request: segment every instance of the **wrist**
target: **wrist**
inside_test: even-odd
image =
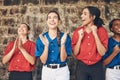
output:
[[[65,45],[65,43],[61,43],[61,47],[63,45]]]
[[[93,35],[97,35],[97,32],[95,31],[93,31]]]
[[[48,47],[50,45],[46,44],[45,47]]]
[[[21,50],[25,49],[23,47],[19,47],[20,51]]]

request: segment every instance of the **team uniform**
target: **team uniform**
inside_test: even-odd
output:
[[[77,61],[78,59],[76,70],[76,80],[88,80],[89,76],[90,78],[91,76],[92,80],[104,80],[104,74],[102,65],[102,61],[101,60],[102,56],[98,53],[96,44],[92,31],[90,33],[84,32],[84,36],[81,42],[80,49],[80,50],[77,56],[76,57]],[[107,50],[108,39],[108,35],[106,30],[104,29],[106,28],[101,27],[97,29],[97,33],[101,42]],[[78,40],[79,36],[78,31],[82,29],[84,30],[84,27],[81,27],[77,28],[74,32],[72,39],[72,47],[74,50],[74,47],[76,44]]]
[[[57,37],[53,39],[51,39],[48,33],[49,32],[47,32],[43,34],[44,37],[45,35],[49,42],[48,57],[48,58],[45,64],[43,64],[42,73],[42,80],[70,80],[70,74],[67,63],[68,59],[67,59],[63,62],[61,62],[60,57],[60,46],[62,45],[58,44]],[[40,57],[42,54],[44,50],[44,46],[45,46],[42,42],[39,36],[36,42],[36,51],[35,53],[36,57]],[[71,46],[71,40],[69,36],[67,35],[66,43],[65,44],[65,48],[68,56],[71,56],[72,49]],[[60,32],[60,38],[62,37],[64,33]]]
[[[9,76],[9,80],[33,80],[32,77],[32,71],[34,70],[35,66],[36,65],[31,65],[25,58],[22,53],[17,47],[12,57],[9,62],[8,69],[9,73],[10,72]],[[28,40],[22,45],[25,50],[32,56],[35,56],[34,52],[35,54],[35,43],[29,40]],[[4,57],[6,55],[10,52],[14,45],[14,41],[13,41],[11,42],[7,45],[7,46],[5,50]]]
[[[107,66],[106,64],[106,80],[120,80],[120,51]],[[108,50],[104,56],[103,55],[103,60],[110,56],[113,51],[113,50],[116,45],[120,45],[120,42],[119,42],[114,39],[112,38],[114,37],[110,37],[108,43]]]

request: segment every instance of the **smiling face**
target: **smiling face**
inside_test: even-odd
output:
[[[26,24],[21,24],[19,28],[18,29],[18,35],[21,35],[26,36],[29,32],[29,30]]]
[[[116,34],[120,35],[120,18],[119,20],[115,20],[112,25],[111,30],[113,32]]]
[[[60,22],[59,16],[58,18],[59,15],[54,12],[50,12],[47,17],[47,24],[50,30],[51,29],[57,29],[58,26]]]
[[[89,24],[93,24],[94,23],[94,19],[95,17],[91,15],[88,9],[86,8],[85,8],[82,13],[81,17],[82,21],[82,26],[88,26]]]

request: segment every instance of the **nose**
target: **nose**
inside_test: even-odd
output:
[[[83,14],[81,14],[81,19],[83,16]]]

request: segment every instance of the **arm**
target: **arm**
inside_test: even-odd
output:
[[[39,36],[41,40],[44,45],[44,49],[42,55],[40,57],[41,62],[44,64],[45,64],[48,58],[48,54],[49,42],[47,38],[45,37],[47,36],[43,37],[42,34],[39,35]]]
[[[114,48],[114,50],[111,54],[111,55],[106,58],[103,62],[103,64],[104,66],[110,63],[114,58],[120,51],[119,47],[118,46],[117,44]]]
[[[35,57],[29,54],[24,48],[20,48],[20,50],[25,58],[30,64],[34,65],[35,63]]]
[[[67,56],[65,44],[67,36],[67,33],[64,33],[63,38],[62,36],[61,43],[60,54],[60,58],[62,62],[66,60]]]
[[[76,44],[73,49],[73,53],[76,57],[78,54],[80,50],[81,40],[81,39],[79,38]]]
[[[67,56],[65,45],[66,44],[62,44],[61,47],[61,49],[60,58],[62,62],[66,60]]]
[[[44,46],[44,50],[41,56],[40,57],[41,62],[44,64],[46,63],[48,56],[48,46]]]
[[[91,27],[91,29],[93,33],[95,40],[97,48],[98,53],[102,56],[105,54],[106,50],[105,46],[102,44],[98,36],[97,31],[97,27],[95,25]]]
[[[6,64],[8,61],[9,63],[9,61],[13,55],[17,45],[16,46],[17,40],[17,38],[14,43],[14,46],[13,47],[8,54],[3,57],[2,62],[4,64]],[[8,44],[8,46],[9,46],[9,45]]]
[[[30,64],[34,65],[35,63],[35,57],[29,54],[22,46],[22,41],[19,39],[18,47],[19,49],[22,53],[25,58]],[[31,46],[33,50],[34,49],[35,51],[35,46]]]
[[[14,47],[8,54],[3,57],[2,62],[4,65],[5,63],[6,65],[7,61],[8,63],[14,53],[15,49],[14,51]]]
[[[80,47],[82,39],[84,35],[83,29],[82,29],[78,31],[78,36],[79,34],[78,38],[79,36],[78,40],[73,49],[73,53],[76,57],[77,56],[80,50]],[[74,36],[73,35],[73,37],[74,37]]]
[[[102,56],[105,54],[106,50],[106,49],[102,43],[101,42],[97,34],[95,34],[94,37],[95,37],[95,41],[97,46],[98,53]]]

